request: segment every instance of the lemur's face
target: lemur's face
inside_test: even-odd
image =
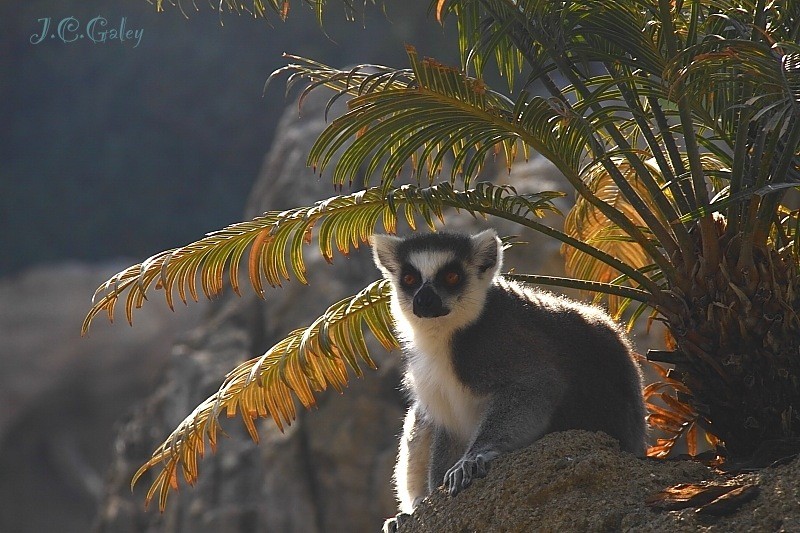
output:
[[[402,262],[394,283],[404,310],[411,310],[418,318],[433,318],[447,315],[462,296],[468,284],[470,275],[465,268],[470,266],[455,258],[452,253],[437,251],[435,252],[415,252],[410,254],[406,261]]]
[[[474,236],[447,234],[421,234],[404,239],[383,235],[373,236],[374,257],[376,264],[394,286],[394,296],[400,309],[407,318],[432,319],[443,317],[462,311],[474,314],[470,309],[478,305],[482,307],[487,288],[499,267],[500,255],[499,241],[492,229]]]

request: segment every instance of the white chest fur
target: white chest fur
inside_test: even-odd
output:
[[[406,339],[406,349],[408,360],[408,366],[405,378],[407,386],[419,403],[426,416],[436,424],[446,427],[454,436],[461,438],[465,442],[469,442],[474,436],[483,418],[486,407],[487,399],[476,395],[462,384],[455,375],[451,360],[449,335],[416,335],[414,339]]]

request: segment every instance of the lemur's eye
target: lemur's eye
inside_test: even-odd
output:
[[[461,276],[458,272],[450,271],[445,273],[444,278],[445,283],[450,286],[454,286],[458,284],[461,280]]]
[[[417,284],[418,278],[415,274],[411,273],[407,273],[402,276],[402,282],[405,286],[409,286],[409,287],[413,286]]]

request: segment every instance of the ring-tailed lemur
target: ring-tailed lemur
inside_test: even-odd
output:
[[[502,262],[502,245],[493,229],[472,236],[441,233],[415,235],[406,239],[385,235],[372,236],[374,262],[392,284],[391,309],[397,332],[402,341],[406,366],[404,384],[413,402],[406,416],[395,471],[396,490],[401,513],[386,522],[385,530],[391,531],[423,498],[442,483],[452,496],[469,486],[473,479],[487,475],[488,463],[500,454],[526,446],[549,432],[573,429],[603,431],[619,440],[623,450],[642,456],[645,445],[645,415],[639,370],[633,358],[630,345],[613,320],[602,310],[503,279],[498,275]]]

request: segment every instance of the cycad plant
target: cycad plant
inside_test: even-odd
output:
[[[689,436],[690,450],[700,427],[722,455],[738,458],[749,456],[770,440],[796,441],[800,433],[800,210],[789,206],[800,181],[800,2],[755,0],[435,0],[429,10],[442,24],[457,24],[461,67],[447,67],[408,48],[409,68],[401,69],[371,66],[343,71],[300,57],[280,72],[309,91],[324,85],[348,100],[348,112],[332,121],[313,146],[308,162],[319,171],[332,166],[335,185],[351,184],[366,169],[365,190],[284,212],[275,212],[217,231],[190,245],[163,252],[121,272],[101,286],[83,329],[103,310],[112,316],[116,302],[124,298],[128,320],[152,288],[162,289],[171,307],[176,289],[180,299],[198,298],[197,279],[207,297],[221,291],[227,277],[234,291],[240,292],[238,269],[247,254],[247,273],[256,292],[268,298],[263,281],[274,287],[292,276],[304,283],[303,249],[315,239],[326,260],[365,243],[375,230],[395,231],[398,218],[434,226],[447,206],[475,215],[503,218],[562,241],[570,278],[518,275],[536,283],[573,287],[605,296],[617,315],[664,321],[672,350],[648,353],[650,359],[674,366],[647,388],[651,424],[668,432],[649,452],[664,456],[680,436]],[[159,490],[162,509],[180,471],[189,484],[197,478],[197,456],[216,444],[220,414],[240,415],[255,440],[255,418],[271,416],[281,428],[295,417],[295,397],[306,407],[314,403],[314,392],[346,385],[349,370],[360,376],[360,362],[373,367],[364,338],[365,325],[387,349],[394,347],[386,284],[379,281],[332,307],[309,327],[296,330],[263,355],[232,370],[218,392],[192,412],[134,477],[157,465],[162,468],[147,497]],[[577,204],[567,216],[563,233],[536,221],[558,193],[523,195],[504,185],[473,182],[487,156],[502,157],[508,165],[535,152],[550,160],[573,186]],[[289,1],[245,5],[227,0],[227,7],[286,17]],[[488,87],[481,75],[492,61],[508,82],[505,93]],[[410,167],[417,184],[398,185],[397,176]],[[327,3],[311,2],[321,19]]]

